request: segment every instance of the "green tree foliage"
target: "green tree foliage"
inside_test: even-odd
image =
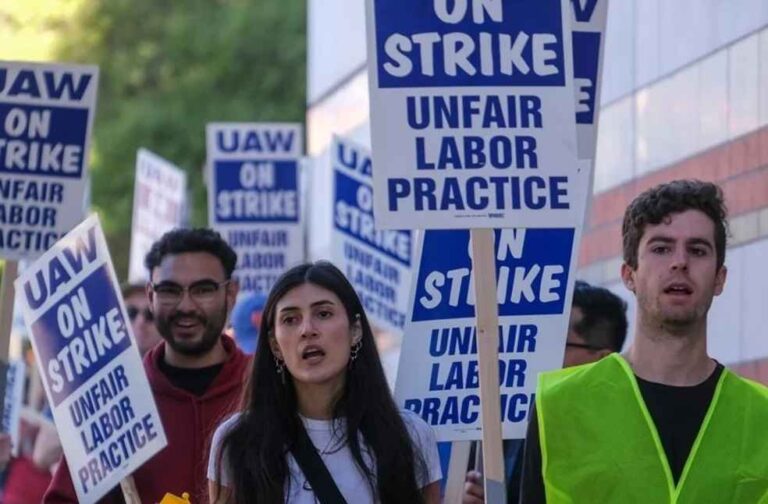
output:
[[[56,57],[61,61],[95,64],[101,68],[91,163],[92,205],[100,214],[118,274],[121,278],[127,270],[136,150],[145,147],[186,170],[191,190],[191,225],[205,225],[207,221],[203,168],[205,160],[205,123],[213,121],[303,121],[305,109],[306,12],[304,0],[85,0],[73,21],[63,28]]]

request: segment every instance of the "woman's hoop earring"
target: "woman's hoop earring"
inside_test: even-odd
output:
[[[276,371],[283,385],[285,385],[286,381],[285,374],[285,365],[284,361],[273,355],[273,358],[275,363]]]
[[[350,366],[355,362],[359,355],[360,351],[362,347],[362,339],[361,339],[356,343],[355,344],[351,349],[350,354]]]

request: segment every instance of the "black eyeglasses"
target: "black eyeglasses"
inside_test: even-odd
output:
[[[154,316],[148,307],[141,310],[135,306],[129,305],[125,308],[130,321],[133,322],[140,313],[147,322],[151,322],[154,320]]]
[[[594,351],[599,351],[604,350],[604,348],[584,343],[568,342],[566,342],[566,347],[579,348],[586,349]]]
[[[159,303],[167,305],[175,305],[181,302],[185,292],[188,292],[193,301],[200,303],[206,303],[213,300],[221,287],[225,286],[232,280],[227,280],[220,282],[216,282],[212,280],[202,280],[187,286],[183,286],[173,282],[162,282],[158,284],[150,284]]]

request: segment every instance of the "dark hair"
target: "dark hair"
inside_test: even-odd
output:
[[[677,180],[648,189],[633,200],[625,211],[622,229],[624,262],[633,269],[637,268],[639,244],[647,224],[655,225],[659,224],[673,214],[691,210],[698,210],[704,213],[713,221],[715,229],[714,237],[718,270],[724,264],[726,244],[726,220],[727,210],[724,204],[722,190],[716,184],[695,180]]]
[[[615,352],[620,352],[622,348],[626,338],[628,324],[626,314],[627,305],[622,299],[608,289],[591,285],[583,281],[576,280],[575,285],[572,305],[581,309],[584,318],[573,328],[588,344],[596,347],[609,349]]]
[[[165,256],[191,252],[207,252],[217,257],[224,268],[227,280],[232,276],[237,260],[237,254],[221,236],[218,232],[208,228],[177,228],[165,233],[161,238],[154,243],[145,258],[145,266],[148,270],[151,278],[152,270],[160,264]]]
[[[342,302],[350,323],[358,319],[362,330],[362,345],[357,358],[346,370],[345,387],[341,397],[333,407],[334,429],[339,426],[338,419],[346,419],[346,431],[342,433],[357,465],[365,476],[377,501],[386,504],[413,503],[424,502],[416,481],[415,468],[425,470],[424,460],[414,449],[408,432],[391,395],[377,351],[372,331],[357,293],[341,271],[329,262],[320,261],[297,266],[285,272],[274,285],[265,304],[260,331],[261,335],[271,335],[274,329],[277,303],[289,290],[309,282],[335,293]],[[214,454],[220,482],[222,461],[233,472],[230,476],[232,494],[236,503],[263,503],[284,502],[284,490],[290,478],[286,457],[297,437],[298,429],[302,428],[298,412],[294,386],[287,368],[285,384],[279,379],[269,342],[271,336],[260,338],[255,352],[251,377],[244,393],[241,415],[224,436],[218,454]],[[360,435],[372,452],[375,462],[375,472],[364,463]]]
[[[124,299],[129,297],[135,294],[146,294],[145,286],[143,285],[132,283],[126,283],[121,286],[121,294]]]

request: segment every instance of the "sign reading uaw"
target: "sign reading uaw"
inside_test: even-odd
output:
[[[98,219],[94,216],[87,219],[59,241],[19,276],[15,283],[47,396],[67,460],[78,501],[84,503],[95,502],[168,444],[119,292],[119,287]]]
[[[520,225],[549,228],[556,219],[579,216],[586,189],[584,177],[589,171],[577,163],[571,42],[568,2],[559,0],[368,0],[368,17],[372,148],[374,160],[375,210],[377,228],[397,228],[407,221],[412,228],[496,228]]]
[[[99,68],[92,66],[0,62],[0,257],[16,260],[36,258],[83,219],[89,141],[95,110]]]
[[[303,260],[304,241],[301,222],[298,163],[303,150],[301,126],[297,124],[227,123],[216,123],[207,125],[209,224],[218,231],[239,255],[235,274],[242,292],[255,292],[268,293],[278,276],[288,267]]]

